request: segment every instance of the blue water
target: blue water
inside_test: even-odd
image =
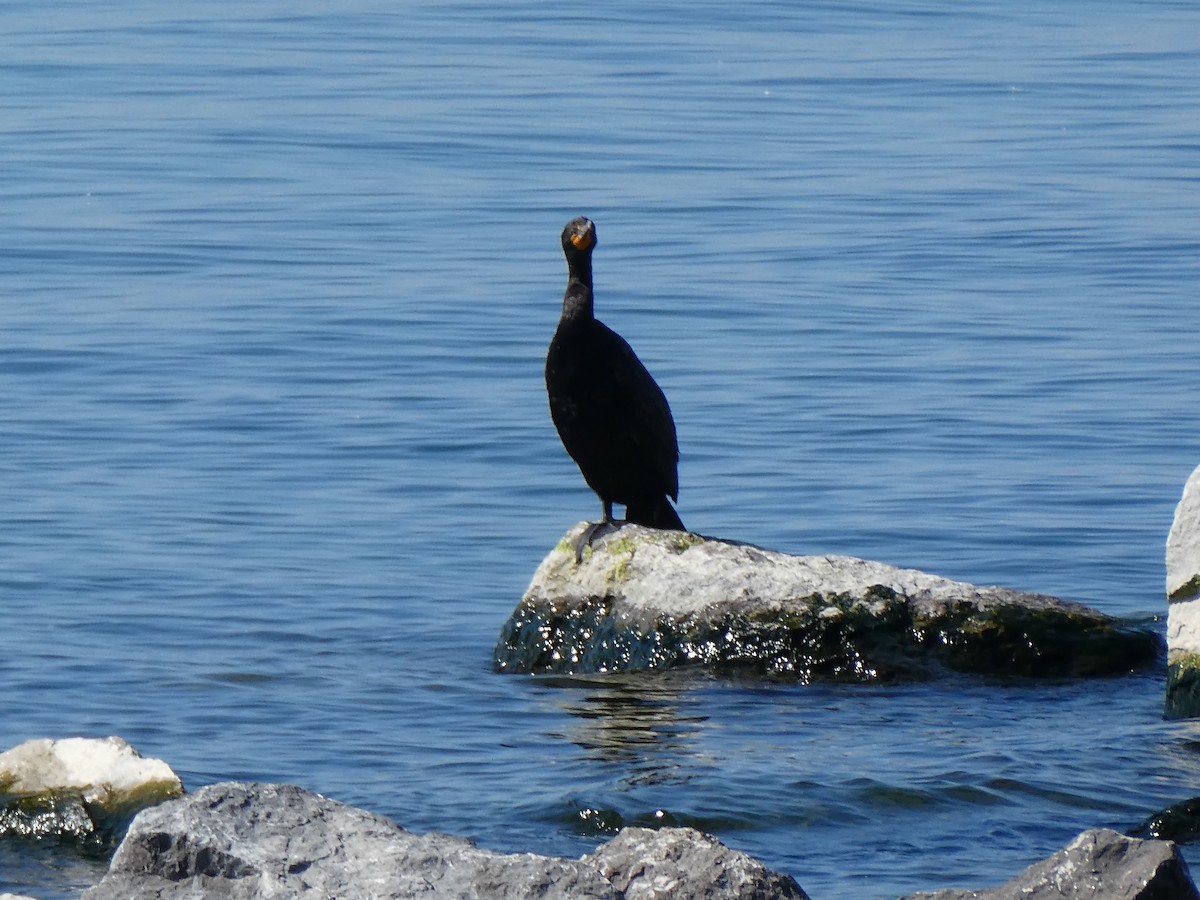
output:
[[[1121,617],[1163,615],[1163,543],[1181,487],[1199,460],[1200,7],[1190,2],[836,3],[400,3],[12,2],[0,6],[0,428],[0,748],[37,736],[120,735],[178,770],[189,788],[225,779],[288,780],[393,817],[408,828],[469,834],[486,847],[579,855],[621,823],[688,822],[793,874],[815,899],[893,897],[912,890],[996,884],[1093,825],[1127,828],[1165,804],[1200,793],[1200,725],[1161,721],[1162,673],[1091,683],[798,687],[664,677],[563,681],[492,675],[492,643],[539,561],[570,525],[599,511],[549,423],[540,371],[565,281],[558,232],[577,213],[596,219],[598,313],[632,342],[671,398],[682,446],[680,515],[692,529],[799,553],[838,552],[1081,600]],[[76,896],[104,867],[51,848],[0,846],[0,887],[49,899]]]

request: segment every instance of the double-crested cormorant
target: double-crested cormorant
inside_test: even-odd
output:
[[[569,272],[561,317],[547,353],[545,375],[551,416],[567,452],[576,461],[587,484],[601,498],[603,519],[582,535],[576,548],[577,558],[598,529],[613,522],[613,503],[626,506],[626,521],[662,529],[685,530],[667,497],[678,500],[678,446],[673,417],[663,392],[625,340],[593,316],[592,252],[597,242],[595,225],[581,216],[567,223],[561,235]]]

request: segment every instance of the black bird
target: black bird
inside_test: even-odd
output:
[[[592,252],[597,242],[595,224],[582,216],[567,223],[561,235],[569,272],[561,317],[547,353],[545,376],[551,416],[567,452],[577,463],[586,482],[602,501],[602,520],[584,532],[576,546],[577,559],[598,529],[613,523],[613,503],[626,506],[626,521],[661,529],[686,530],[667,497],[678,500],[678,446],[674,421],[665,395],[625,340],[593,316]]]

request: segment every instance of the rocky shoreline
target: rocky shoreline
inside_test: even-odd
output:
[[[1072,602],[997,587],[980,587],[851,557],[799,557],[689,534],[627,526],[600,535],[580,562],[571,549],[584,523],[549,553],[498,639],[493,663],[499,672],[598,673],[700,665],[715,672],[799,680],[873,681],[961,672],[1004,677],[1111,677],[1162,662],[1162,643],[1155,633]],[[232,782],[209,785],[189,794],[166,762],[145,758],[120,738],[33,740],[0,754],[0,837],[51,838],[84,847],[116,848],[106,875],[82,900],[199,900],[306,897],[639,900],[767,900],[808,897],[796,879],[691,828],[622,828],[613,838],[579,859],[485,851],[461,836],[411,833],[393,821],[292,785]],[[1200,800],[1191,798],[1151,816],[1130,835],[1094,828],[998,887],[916,893],[900,900],[1082,900],[1200,900],[1172,836],[1194,841],[1200,833]],[[1200,716],[1200,467],[1186,486],[1168,544],[1168,716]]]
[[[36,817],[42,835],[86,841],[97,837],[98,822],[113,822],[112,811],[144,805],[122,833],[108,836],[119,845],[101,882],[83,893],[82,900],[228,900],[296,897],[401,900],[408,898],[502,900],[789,900],[809,897],[792,875],[780,872],[692,828],[623,828],[611,839],[579,859],[483,850],[465,838],[436,833],[416,834],[383,817],[289,784],[218,783],[184,795],[165,762],[144,758],[118,737],[97,742],[75,737],[64,741],[35,740],[0,755],[0,795],[9,810],[20,806],[24,822]],[[1064,848],[994,889],[950,889],[910,895],[900,900],[1006,900],[1011,897],[1200,900],[1185,863],[1173,842],[1096,829],[1083,832]],[[80,810],[95,827],[79,829]],[[2,894],[0,900],[24,900]]]

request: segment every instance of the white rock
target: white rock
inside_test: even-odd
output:
[[[1028,677],[1080,677],[1121,674],[1158,663],[1161,637],[1076,603],[996,586],[980,586],[868,560],[836,555],[795,556],[737,542],[627,524],[595,535],[581,561],[573,548],[589,524],[580,522],[543,560],[518,606],[502,628],[493,656],[494,669],[510,672],[571,674],[643,670],[702,665],[713,670],[807,680],[864,681],[922,677],[946,671]]]
[[[1188,480],[1176,509],[1166,548],[1166,592],[1168,601],[1166,711],[1168,718],[1200,717],[1200,467],[1196,467]]]
[[[1167,633],[1168,659],[1173,660],[1183,655],[1200,653],[1200,598],[1184,601],[1176,601],[1169,604],[1168,610]]]
[[[1196,467],[1188,480],[1176,509],[1174,521],[1168,537],[1166,552],[1166,593],[1170,598],[1200,575],[1200,467]],[[1188,600],[1190,596],[1182,596],[1180,600]]]
[[[693,616],[732,602],[753,605],[756,610],[789,608],[795,599],[817,594],[868,596],[873,587],[882,586],[911,599],[926,612],[965,602],[982,609],[1018,602],[1030,608],[1087,611],[1085,607],[1054,598],[993,586],[982,587],[906,568],[853,557],[833,555],[798,556],[731,541],[626,525],[595,538],[582,564],[577,564],[569,548],[588,523],[578,523],[540,565],[524,597],[527,602],[558,602],[563,599],[610,596],[619,591],[623,611],[633,614],[648,611],[656,615]]]
[[[32,795],[54,790],[79,790],[87,802],[104,802],[115,795],[127,794],[153,784],[161,786],[167,793],[182,793],[182,784],[168,764],[158,759],[142,757],[137,750],[119,737],[100,739],[76,737],[58,740],[33,739],[0,754],[0,784],[9,794]]]

